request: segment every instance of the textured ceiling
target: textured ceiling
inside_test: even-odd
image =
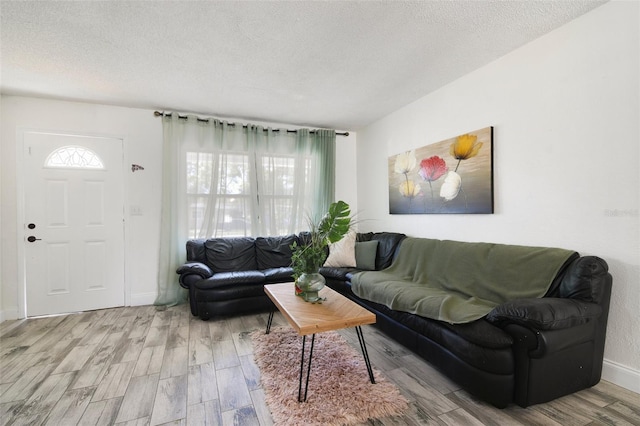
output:
[[[602,1],[388,1],[277,2],[257,1],[111,1],[46,2],[0,1],[1,93],[184,112],[348,130],[355,130],[421,97],[597,7]]]

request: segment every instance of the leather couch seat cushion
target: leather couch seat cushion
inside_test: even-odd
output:
[[[239,300],[255,297],[261,297],[265,295],[263,284],[255,284],[253,285],[240,285],[221,287],[214,290],[203,288],[199,285],[196,285],[195,292],[200,302],[238,301]]]
[[[326,285],[336,291],[344,295],[345,295],[349,294],[350,290],[350,283],[348,283],[341,279],[330,278],[325,276],[326,281]]]
[[[467,363],[485,371],[497,374],[514,374],[514,365],[511,347],[513,343],[512,337],[502,330],[494,326],[483,319],[463,324],[450,324],[440,321],[426,319],[414,314],[391,310],[385,306],[366,301],[366,304],[390,317],[416,332],[436,342]]]
[[[345,281],[347,281],[347,274],[359,271],[355,268],[347,267],[321,267],[319,271],[326,279],[335,279]]]
[[[215,291],[227,287],[246,286],[248,285],[262,288],[266,280],[264,274],[259,271],[238,271],[236,272],[232,272],[216,273],[213,277],[200,281],[196,283],[196,288],[203,290],[205,289]]]
[[[279,267],[275,268],[272,268],[261,271],[264,275],[266,284],[267,283],[292,282],[293,280],[292,276],[293,270],[291,267]]]

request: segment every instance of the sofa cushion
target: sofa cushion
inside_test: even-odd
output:
[[[204,263],[207,263],[206,253],[205,246],[205,239],[193,239],[186,242],[186,251],[187,261],[192,261]]]
[[[323,266],[328,267],[355,267],[356,265],[355,249],[356,233],[354,232],[349,232],[340,240],[329,245],[329,254]]]
[[[599,302],[602,295],[597,292],[602,289],[602,285],[594,285],[595,283],[599,284],[608,271],[608,264],[602,259],[595,256],[585,256],[574,260],[568,268],[562,280],[558,289],[558,297],[565,298],[577,299],[589,302]]]
[[[383,305],[365,301],[365,305],[404,325],[418,334],[431,340],[444,348],[455,356],[484,371],[500,374],[512,374],[514,369],[513,357],[511,348],[513,341],[511,336],[499,328],[482,319],[467,324],[449,324],[445,322],[428,319],[412,314],[391,310]]]
[[[205,242],[206,254],[207,262],[214,272],[250,271],[258,269],[255,254],[255,242],[254,238],[248,237],[235,237],[233,238],[216,238],[210,239]]]
[[[352,282],[353,293],[364,299],[384,304],[390,308],[452,323],[470,322],[483,317],[495,307],[507,301],[522,298],[543,297],[563,264],[575,252],[556,248],[532,247],[487,243],[472,243],[421,238],[405,238],[392,265],[383,271],[363,271],[353,275]]]
[[[231,286],[236,287],[250,285],[256,285],[262,287],[266,280],[263,272],[257,271],[241,271],[217,273],[210,278],[197,282],[195,287],[202,290],[208,289],[209,290],[213,290]]]
[[[257,297],[265,297],[263,284],[257,283],[238,285],[229,285],[216,288],[215,289],[207,288],[205,282],[201,282],[196,285],[194,293],[196,298],[199,302],[205,301],[210,302],[214,301],[235,300]]]
[[[375,270],[376,266],[376,261],[378,244],[378,240],[373,240],[369,241],[356,242],[355,246],[356,268],[362,270]]]
[[[290,246],[298,240],[296,235],[292,235],[267,237],[257,237],[255,240],[255,251],[257,266],[258,270],[264,270],[272,268],[289,267],[291,264],[292,251]]]
[[[350,277],[348,274],[359,271],[355,268],[351,267],[320,267],[319,273],[328,279],[347,281]]]
[[[571,265],[576,259],[580,258],[580,254],[578,252],[574,252],[574,254],[568,258],[564,265],[560,268],[549,289],[544,297],[559,297],[559,289],[562,281],[566,273],[569,269]]]
[[[390,266],[400,243],[406,236],[406,234],[385,232],[373,233],[366,233],[358,234],[357,241],[370,241],[374,240],[378,241],[376,264],[375,270],[379,270],[384,269]]]
[[[291,267],[281,267],[277,268],[271,268],[260,271],[264,274],[266,283],[273,283],[293,281],[293,276],[292,278],[293,270]]]

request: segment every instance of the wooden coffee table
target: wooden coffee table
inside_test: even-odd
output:
[[[297,333],[303,337],[300,371],[298,401],[301,402],[306,401],[315,337],[316,333],[355,327],[371,383],[375,384],[373,372],[367,351],[363,333],[360,326],[376,323],[376,315],[342,295],[327,287],[321,290],[319,296],[327,299],[323,302],[317,304],[306,302],[300,297],[295,295],[293,282],[277,284],[265,285],[264,289],[266,293]],[[312,335],[306,378],[304,397],[302,399],[302,387],[306,340],[307,335]],[[274,311],[271,311],[267,324],[266,333],[270,332]]]

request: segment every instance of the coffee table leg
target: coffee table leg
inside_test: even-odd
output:
[[[274,311],[272,310],[269,315],[267,323],[266,332],[265,334],[269,334],[273,319],[274,315]]]
[[[315,338],[315,334],[313,334],[312,337],[307,370],[306,377],[306,381],[304,395],[304,399],[302,399],[302,383],[304,367],[304,360],[306,341],[306,335],[303,336],[303,341],[302,345],[301,358],[300,370],[299,381],[299,385],[298,402],[306,402],[311,366],[314,344]]]
[[[375,385],[375,381],[370,361],[366,347],[366,345],[362,331],[360,326],[356,326],[356,331],[359,341],[367,369],[371,383]]]

